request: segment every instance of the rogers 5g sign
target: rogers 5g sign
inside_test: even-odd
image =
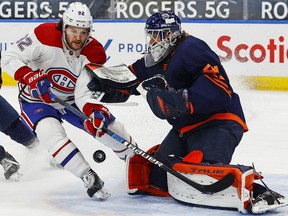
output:
[[[235,17],[238,13],[240,20],[242,17],[242,13],[239,14],[239,9],[242,5],[242,3],[233,2],[229,1],[205,1],[201,0],[195,1],[145,1],[129,1],[128,2],[122,1],[116,3],[116,9],[115,7],[116,15],[115,19],[138,19],[142,18],[144,19],[150,16],[151,14],[160,10],[174,10],[176,14],[182,18],[186,18],[214,19],[226,19],[230,18],[231,12],[232,10]]]
[[[49,1],[26,1],[28,0],[22,1],[2,1],[0,0],[0,17],[1,19],[5,18],[12,19],[44,19],[51,18],[53,19],[62,17],[62,13],[67,7],[69,3],[69,2],[65,1],[65,2],[61,1],[56,3],[51,4],[51,2]]]

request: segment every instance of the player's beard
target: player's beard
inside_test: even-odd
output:
[[[81,40],[72,40],[71,42],[67,41],[67,43],[68,47],[74,51],[76,51],[82,49],[84,45],[86,40],[82,42]]]

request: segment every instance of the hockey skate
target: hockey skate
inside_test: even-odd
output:
[[[269,211],[272,211],[278,208],[288,205],[288,200],[282,195],[274,191],[267,191],[257,196],[256,198],[252,200],[251,204],[248,208],[249,211],[254,214],[261,214],[265,213]]]
[[[87,188],[87,193],[89,197],[93,197],[94,195],[100,200],[106,200],[111,194],[103,187],[104,185],[104,183],[95,172],[91,169],[89,169],[86,174],[84,174],[81,178],[84,183],[85,188]]]
[[[6,179],[11,179],[17,181],[21,178],[22,174],[18,172],[18,171],[20,167],[19,163],[16,161],[14,157],[7,152],[6,152],[4,157],[3,158],[0,162],[0,163],[3,167],[4,171],[4,175]]]

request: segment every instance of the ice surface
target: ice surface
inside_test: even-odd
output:
[[[21,164],[21,170],[23,176],[20,182],[6,181],[0,167],[0,216],[29,216],[33,215],[42,216],[60,215],[65,216],[88,216],[92,215],[119,216],[163,215],[167,216],[184,215],[222,216],[241,215],[239,212],[206,209],[181,205],[171,198],[163,198],[147,196],[127,196],[125,185],[125,164],[116,157],[111,150],[106,148],[91,137],[66,123],[64,123],[69,138],[74,141],[92,167],[104,179],[106,188],[113,194],[110,198],[103,202],[87,197],[82,181],[63,169],[54,168],[50,166],[48,153],[40,146],[33,150],[29,150],[16,143],[4,134],[0,134],[1,143]],[[234,155],[232,163],[250,165],[254,162],[257,169],[262,171],[266,185],[288,197],[288,137],[287,133],[288,127],[288,92],[269,92],[241,89],[234,89],[240,94],[249,130],[244,136]],[[146,150],[153,145],[160,143],[165,136],[170,127],[165,121],[157,119],[149,109],[143,98],[139,97],[131,97],[129,101],[138,103],[138,106],[109,106],[110,111],[123,123],[142,149]],[[15,87],[3,86],[0,92],[19,112],[17,98],[18,93]],[[107,158],[104,162],[98,164],[93,161],[92,154],[97,149],[105,150]],[[272,215],[283,216],[288,214],[288,207],[276,210]]]

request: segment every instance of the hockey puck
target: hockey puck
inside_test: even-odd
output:
[[[94,152],[93,157],[94,161],[98,163],[99,163],[103,162],[106,158],[106,154],[101,150],[98,150]]]

